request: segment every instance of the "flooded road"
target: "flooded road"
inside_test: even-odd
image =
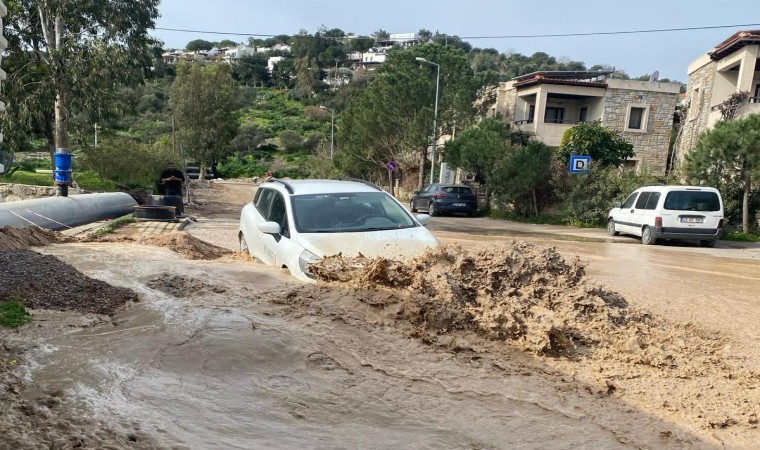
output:
[[[40,322],[35,332],[15,336],[29,349],[24,370],[30,398],[63,389],[68,405],[134,435],[134,448],[408,448],[413,449],[598,448],[752,448],[760,433],[703,428],[688,413],[693,405],[664,406],[674,399],[667,394],[688,380],[673,380],[673,386],[659,386],[650,397],[614,395],[606,374],[585,373],[583,368],[507,348],[489,354],[489,346],[458,349],[456,338],[438,347],[412,337],[345,290],[323,289],[317,296],[299,300],[303,285],[281,270],[238,260],[190,261],[164,248],[127,243],[54,245],[37,250],[56,256],[90,276],[139,292],[140,300],[109,320],[93,319],[87,327],[73,327],[55,316]],[[555,248],[568,259],[579,256],[593,280],[623,294],[630,303],[666,317],[708,325],[735,336],[725,353],[760,373],[760,356],[755,344],[760,336],[760,277],[758,253],[739,249],[641,245],[635,240],[606,239],[590,232],[579,236],[503,228],[496,221],[435,217],[429,227],[440,240],[467,246],[485,242],[503,243],[516,238]],[[199,239],[237,250],[235,206],[249,200],[251,187],[230,188],[226,207],[186,229]],[[755,381],[749,380],[742,388],[755,390]]]
[[[44,248],[45,252],[77,265],[83,272],[121,286],[130,286],[141,294],[142,301],[115,317],[116,325],[107,324],[42,339],[48,351],[36,357],[36,369],[28,373],[36,390],[64,389],[99,416],[128,428],[138,421],[141,431],[158,437],[162,445],[180,448],[470,448],[542,447],[547,441],[557,448],[599,447],[610,448],[624,447],[607,419],[595,418],[594,403],[573,405],[546,385],[540,374],[497,372],[478,360],[459,360],[455,355],[432,351],[423,344],[353,319],[348,315],[303,316],[297,311],[284,312],[269,300],[285,293],[294,283],[290,278],[251,263],[184,261],[168,250],[134,245],[77,244]],[[209,285],[178,299],[146,286],[157,274],[167,277],[174,272]],[[655,419],[628,414],[633,427],[649,427]],[[213,293],[212,287],[224,286],[224,293]],[[659,442],[657,436],[641,437]]]

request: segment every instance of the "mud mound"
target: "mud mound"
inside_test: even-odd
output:
[[[29,309],[50,309],[64,311],[72,310],[84,313],[113,314],[126,303],[139,300],[137,294],[129,289],[112,286],[102,281],[88,277],[54,256],[39,254],[30,250],[21,250],[0,251],[0,300],[15,299],[22,300]]]
[[[188,259],[199,260],[206,260],[217,259],[234,253],[227,249],[213,245],[194,237],[187,233],[181,232],[172,232],[157,236],[139,240],[140,243],[159,246],[166,247]]]
[[[195,295],[202,295],[210,292],[215,293],[222,293],[226,292],[226,288],[219,286],[208,284],[198,279],[189,277],[164,273],[149,280],[146,284],[149,287],[174,296],[183,298]]]
[[[375,298],[363,303],[380,305],[402,303],[398,318],[407,319],[433,333],[442,334],[458,330],[473,331],[488,339],[507,341],[538,354],[573,357],[593,352],[617,357],[621,352],[632,362],[658,367],[676,367],[690,359],[689,363],[680,365],[689,372],[704,370],[714,361],[713,355],[723,344],[722,337],[690,327],[667,323],[631,308],[621,295],[586,283],[584,269],[577,259],[567,262],[556,250],[525,243],[514,242],[497,247],[466,250],[456,246],[440,246],[409,262],[381,259],[329,257],[310,269],[319,280],[359,288],[385,287],[394,289],[396,299],[388,300],[388,291],[376,291]],[[693,364],[701,358],[705,364]]]
[[[60,243],[69,242],[70,239],[56,232],[37,227],[17,228],[6,226],[0,229],[0,251],[5,250],[22,249],[35,246],[45,246],[54,243]]]

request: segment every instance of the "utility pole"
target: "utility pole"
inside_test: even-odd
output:
[[[96,123],[94,127],[95,129],[95,148],[99,147],[98,146],[98,124]]]

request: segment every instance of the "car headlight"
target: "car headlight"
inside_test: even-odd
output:
[[[299,267],[302,273],[312,278],[315,278],[308,270],[308,266],[317,262],[322,259],[316,255],[308,250],[304,249],[299,256]]]

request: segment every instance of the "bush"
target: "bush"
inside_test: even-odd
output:
[[[217,170],[218,176],[222,178],[249,178],[257,176],[262,176],[267,172],[268,167],[260,162],[254,157],[251,154],[244,157],[230,156],[217,166]]]
[[[615,201],[624,201],[625,197],[641,186],[661,182],[658,178],[648,174],[639,175],[631,170],[595,166],[588,174],[569,174],[564,170],[555,173],[554,186],[563,208],[565,217],[568,222],[578,225],[585,225],[604,226],[607,220],[607,216]]]
[[[164,168],[167,160],[174,159],[169,146],[163,145],[162,141],[153,146],[139,143],[131,139],[113,135],[104,137],[101,145],[97,147],[89,147],[82,150],[83,156],[82,161],[84,166],[94,171],[102,181],[108,180],[123,184],[138,185],[151,188]]]
[[[280,133],[279,138],[280,143],[284,150],[289,151],[293,151],[298,150],[303,148],[304,141],[303,137],[299,133],[289,130],[285,130]]]

